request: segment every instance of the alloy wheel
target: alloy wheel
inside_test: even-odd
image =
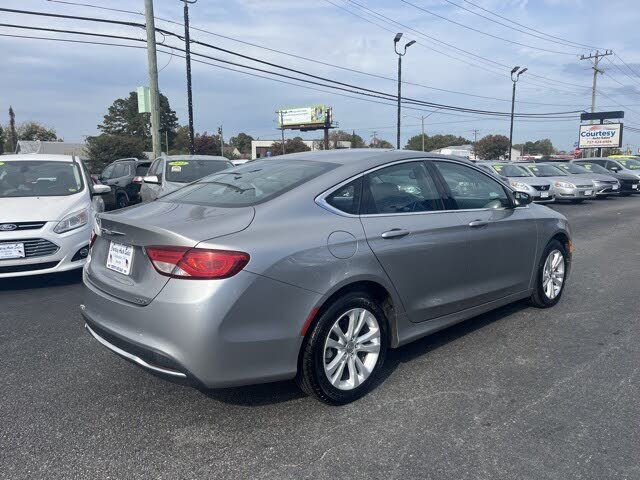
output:
[[[543,290],[546,296],[551,300],[555,299],[559,295],[562,290],[565,276],[565,265],[564,256],[560,250],[555,249],[550,252],[545,262],[543,269],[542,281],[543,283]]]
[[[354,308],[340,315],[331,328],[324,345],[323,358],[324,371],[330,383],[336,388],[342,390],[353,390],[365,382],[375,368],[380,352],[381,333],[378,321],[373,313],[363,308]]]

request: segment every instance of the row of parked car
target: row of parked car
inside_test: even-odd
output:
[[[486,171],[501,178],[512,186],[515,190],[527,193],[537,202],[546,203],[564,201],[579,203],[591,198],[613,196],[627,196],[640,192],[640,160],[633,158],[591,158],[587,159],[577,159],[570,162],[507,163],[501,162],[478,162],[477,165]]]

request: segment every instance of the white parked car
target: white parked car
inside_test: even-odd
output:
[[[59,272],[80,268],[84,265],[89,250],[96,214],[105,208],[100,196],[110,191],[110,186],[94,184],[85,166],[77,157],[62,155],[45,155],[24,154],[0,156],[0,278]]]

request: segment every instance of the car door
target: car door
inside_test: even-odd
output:
[[[158,178],[159,184],[156,184],[144,182],[141,188],[141,198],[143,202],[151,201],[156,199],[160,190],[163,176],[162,174],[164,170],[164,162],[162,158],[157,158],[152,164],[148,172],[147,176],[157,176]]]
[[[465,283],[468,287],[467,300],[475,306],[528,290],[536,257],[537,243],[537,222],[532,218],[531,209],[527,206],[515,208],[511,195],[504,186],[495,179],[476,168],[457,162],[442,160],[434,160],[433,165],[440,176],[440,184],[444,189],[446,197],[445,202],[455,209],[462,225],[466,226],[465,233],[468,243],[468,259]]]
[[[464,299],[465,292],[460,283],[466,272],[466,239],[455,214],[445,212],[442,198],[424,161],[412,161],[402,162],[372,171],[364,175],[361,211],[360,217],[370,247],[398,292],[411,321],[421,322],[460,310],[460,301]]]

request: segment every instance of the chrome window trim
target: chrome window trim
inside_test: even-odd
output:
[[[327,202],[326,198],[340,188],[349,183],[368,174],[381,169],[399,164],[421,161],[440,161],[452,163],[469,167],[481,173],[485,176],[495,181],[509,191],[513,193],[513,189],[500,179],[495,178],[474,164],[469,164],[459,161],[451,159],[436,157],[429,157],[425,156],[399,160],[373,167],[358,174],[354,175],[346,180],[327,189],[315,197],[314,202],[319,206],[335,214],[349,218],[362,218],[392,216],[399,216],[450,213],[455,212],[501,211],[504,210],[511,210],[517,208],[529,208],[529,204],[524,207],[514,206],[510,208],[505,207],[493,209],[494,208],[470,209],[450,209],[416,212],[409,212],[355,215],[347,213],[334,207]]]

